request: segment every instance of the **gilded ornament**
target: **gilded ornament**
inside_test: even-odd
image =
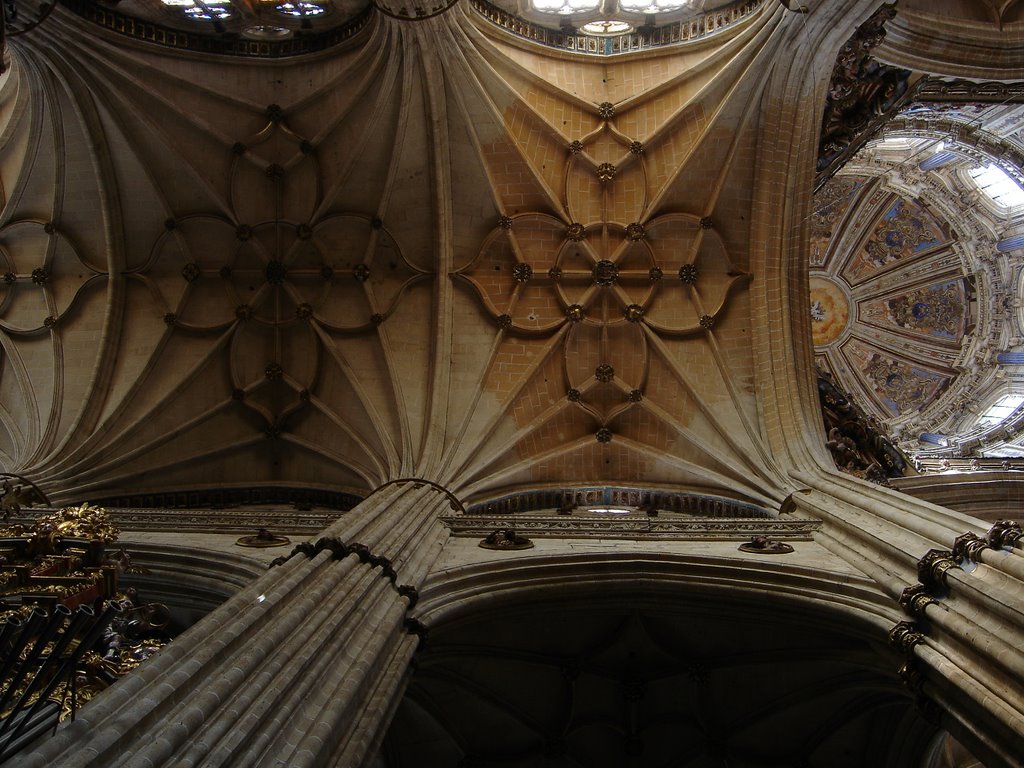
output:
[[[582,241],[585,237],[585,229],[583,225],[579,223],[571,223],[567,229],[567,236],[569,240],[576,242]]]
[[[709,330],[713,327],[714,323],[714,319],[712,315],[702,314],[699,319],[699,323],[702,328]]]
[[[31,275],[31,279],[34,284],[41,285],[45,284],[48,280],[50,275],[48,270],[42,267],[33,269]]]
[[[624,310],[624,316],[627,321],[635,323],[640,321],[644,315],[644,310],[642,306],[635,304],[629,304]]]
[[[625,231],[629,239],[634,242],[643,240],[646,236],[646,231],[644,225],[638,222],[628,224]]]
[[[615,114],[615,106],[610,102],[603,102],[598,105],[598,113],[601,118],[606,120],[612,118]]]
[[[606,427],[602,427],[595,434],[596,439],[599,443],[606,444],[612,440],[613,434],[611,430]]]
[[[612,381],[614,377],[614,368],[608,364],[602,363],[595,368],[595,378],[602,383],[607,383]]]

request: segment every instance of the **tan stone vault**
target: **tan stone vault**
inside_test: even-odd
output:
[[[550,49],[494,25],[467,1],[422,18],[386,6],[365,10],[348,39],[314,54],[262,60],[162,47],[104,29],[59,6],[39,32],[9,39],[0,90],[0,469],[29,477],[59,503],[252,488],[313,489],[358,501],[304,547],[245,587],[18,764],[152,766],[229,765],[339,766],[489,764],[480,744],[428,755],[428,714],[494,728],[500,721],[443,704],[457,695],[430,683],[480,674],[502,708],[514,698],[479,666],[444,656],[526,648],[556,673],[565,664],[542,633],[587,604],[563,632],[666,653],[717,696],[743,697],[746,682],[779,692],[763,707],[790,713],[772,726],[751,708],[722,707],[726,735],[688,752],[698,765],[864,765],[849,745],[878,737],[886,746],[870,765],[921,765],[923,744],[944,729],[990,766],[1021,765],[1024,752],[1024,557],[1019,534],[836,472],[823,443],[808,315],[810,201],[823,103],[837,50],[878,5],[872,1],[810,2],[805,14],[765,0],[746,4],[714,33],[680,44],[604,57]],[[1008,16],[966,15],[941,46],[924,5],[911,3],[883,56],[929,72],[993,80],[1019,79],[1022,25]],[[551,497],[590,488],[594,499],[675,497],[680,510],[658,516],[512,515],[537,546],[523,552],[476,547],[509,498]],[[715,655],[686,636],[688,614],[757,669],[733,682],[720,666],[683,663],[687,654]],[[675,764],[663,737],[635,728],[590,765],[623,748],[622,765]],[[521,741],[558,766],[579,748],[565,723],[560,734],[528,732]],[[772,753],[770,732],[796,733],[818,708],[833,713],[815,728],[842,734]],[[778,558],[736,551],[755,532],[792,541],[795,552]],[[846,679],[800,662],[831,647]],[[604,611],[623,620],[613,633],[594,619]],[[647,691],[672,677],[646,670]],[[522,672],[540,692],[550,678]],[[834,692],[809,706],[806,691]]]

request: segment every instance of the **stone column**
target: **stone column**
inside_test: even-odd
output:
[[[1020,527],[996,525],[988,534],[978,535],[980,521],[844,477],[829,477],[809,472],[793,473],[814,490],[794,493],[787,508],[790,514],[814,516],[826,523],[816,540],[871,577],[902,611],[889,632],[890,641],[901,656],[894,663],[926,716],[950,732],[987,766],[1016,766],[1024,752],[1024,655],[1019,651],[1024,640],[1024,584],[1021,551],[1015,547],[1020,537]]]
[[[308,542],[174,641],[167,649],[85,708],[80,715],[18,764],[26,766],[113,766],[139,768],[228,765],[310,767],[361,765],[379,742],[391,711],[404,689],[406,670],[419,641],[416,624],[406,617],[448,534],[437,518],[455,505],[443,488],[408,479],[383,486],[314,541]]]

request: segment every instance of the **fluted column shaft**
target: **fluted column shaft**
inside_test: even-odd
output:
[[[401,693],[405,674],[419,639],[408,632],[407,611],[447,535],[437,517],[450,509],[450,498],[435,487],[413,480],[385,486],[310,542],[297,550],[172,643],[164,652],[84,709],[76,720],[23,760],[23,766],[115,766],[130,768],[165,766],[358,766],[379,741],[381,729]]]
[[[909,687],[936,718],[988,766],[1014,766],[1024,751],[1024,659],[1019,650],[1024,642],[1024,612],[1020,598],[1024,583],[1015,576],[1016,554],[985,548],[977,558],[980,564],[960,568],[950,553],[957,530],[963,528],[963,516],[932,507],[928,519],[902,507],[902,496],[885,501],[884,492],[866,486],[857,498],[846,489],[832,487],[845,481],[808,472],[794,473],[816,491],[793,494],[793,514],[820,518],[826,523],[816,540],[873,578],[905,615],[894,617],[910,623],[899,645],[905,656],[896,662]],[[937,551],[934,561],[926,556]]]

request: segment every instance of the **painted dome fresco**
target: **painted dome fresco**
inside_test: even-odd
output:
[[[1004,178],[975,151],[935,137],[891,134],[870,144],[836,176],[818,189],[811,221],[810,315],[817,366],[840,384],[908,451],[915,454],[972,446],[961,438],[999,426],[985,416],[989,405],[1007,397],[1007,375],[999,366],[1020,335],[1010,296],[1011,287],[1019,277],[1011,241],[1002,238],[1024,210],[1015,197],[1001,197],[992,185]]]

